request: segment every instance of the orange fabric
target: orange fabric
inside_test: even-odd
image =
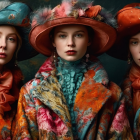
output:
[[[13,80],[13,75],[11,71],[7,69],[6,68],[0,77],[0,114],[4,115],[5,110],[6,111],[10,111],[11,109],[10,104],[12,104],[15,100],[15,96],[14,98],[11,94],[10,96],[10,89],[12,88]]]
[[[129,73],[129,77],[132,82],[133,92],[133,106],[134,112],[135,114],[138,109],[139,109],[140,105],[140,67],[134,63],[133,64],[131,68]]]
[[[87,10],[85,12],[87,16],[91,18],[96,17],[101,10],[102,9],[100,5],[95,5],[97,6],[92,6]]]

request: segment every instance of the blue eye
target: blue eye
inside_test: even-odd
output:
[[[132,46],[133,45],[137,45],[138,43],[138,41],[131,41]]]
[[[60,38],[65,38],[67,36],[65,35],[59,35]]]
[[[15,39],[10,37],[9,36],[8,41],[13,42],[15,41]]]
[[[79,38],[83,36],[82,34],[76,34],[75,37],[79,37]]]

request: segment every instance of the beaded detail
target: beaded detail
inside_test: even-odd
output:
[[[71,118],[72,126],[73,135],[76,136],[77,134],[76,122],[73,108],[74,106],[75,98],[79,88],[80,87],[84,77],[84,73],[87,71],[86,66],[87,66],[85,62],[81,59],[76,61],[67,61],[59,57],[58,58],[58,66],[56,66],[57,70],[57,75],[56,73],[59,82],[62,88],[63,93],[66,99],[70,114]]]

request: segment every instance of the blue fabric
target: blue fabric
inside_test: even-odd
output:
[[[8,7],[3,8],[5,9],[0,10],[0,24],[5,24],[17,26],[25,26],[23,25],[27,23],[25,22],[29,22],[29,14],[31,11],[31,10],[26,4],[18,2],[16,2],[12,4],[7,6]]]
[[[56,66],[57,70],[57,77],[60,84],[62,88],[63,93],[66,99],[68,108],[69,108],[70,116],[71,116],[72,130],[75,137],[77,134],[76,122],[73,108],[74,106],[75,98],[78,90],[81,85],[82,81],[83,81],[84,73],[87,71],[86,66],[87,66],[85,62],[81,59],[76,61],[67,61],[59,57],[58,60],[58,65]]]

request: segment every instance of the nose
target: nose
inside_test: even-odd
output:
[[[68,47],[74,47],[75,45],[73,36],[69,36],[68,39]]]
[[[2,37],[0,39],[0,48],[6,49],[6,38]]]

